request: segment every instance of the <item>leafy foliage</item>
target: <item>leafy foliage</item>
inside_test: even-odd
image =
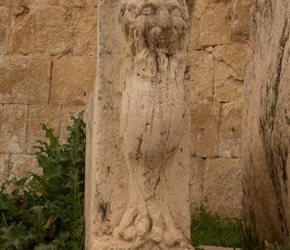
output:
[[[245,217],[243,220],[242,227],[242,242],[243,244],[242,249],[245,250],[258,250],[263,249],[259,242],[259,235],[256,224],[256,220],[253,212],[250,212],[248,216],[250,217],[246,221]]]
[[[207,211],[204,205],[202,205],[196,209],[192,217],[191,226],[191,242],[193,246],[209,245],[213,246],[234,247],[241,247],[242,243],[242,232],[240,224],[236,221],[230,218],[226,219],[222,219],[219,215],[211,213],[210,211]]]
[[[267,241],[266,240],[264,241],[266,250],[290,250],[290,239],[288,239],[288,242],[284,245],[283,246],[277,243],[278,242],[273,243],[270,243]]]
[[[45,132],[49,142],[38,141],[36,156],[40,167],[42,168],[43,174],[39,175],[32,173],[28,173],[22,178],[18,180],[15,178],[6,181],[1,185],[0,196],[0,249],[7,250],[35,249],[36,250],[60,250],[64,249],[75,250],[80,250],[84,248],[84,177],[85,155],[85,124],[82,118],[82,112],[77,118],[72,117],[74,124],[66,128],[70,134],[65,145],[60,145],[52,130],[43,124],[42,128]],[[13,186],[13,192],[6,191]]]

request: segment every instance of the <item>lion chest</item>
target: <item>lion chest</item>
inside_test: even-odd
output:
[[[132,83],[126,90],[123,99],[122,119],[125,124],[124,129],[125,135],[125,139],[131,151],[135,151],[139,150],[146,151],[147,154],[158,154],[170,152],[179,145],[181,139],[184,131],[185,119],[185,111],[184,88],[176,83],[161,83],[153,85],[149,83],[137,84]],[[140,140],[142,144],[140,149]]]

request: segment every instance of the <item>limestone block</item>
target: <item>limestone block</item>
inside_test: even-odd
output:
[[[68,7],[72,7],[85,8],[89,6],[94,6],[96,7],[98,1],[94,0],[30,0],[30,5],[39,5],[37,6],[46,5],[58,5]]]
[[[237,72],[239,76],[238,79],[242,80],[244,78],[246,62],[246,52],[247,46],[243,44],[234,43],[228,45],[216,46],[214,51],[213,53],[215,58],[219,63],[220,61],[225,62],[225,63],[233,68],[235,72]]]
[[[192,105],[191,114],[191,134],[192,138],[191,143],[193,146],[191,154],[198,157],[214,157],[218,156],[218,124],[220,108],[220,104],[214,103],[204,103],[200,104],[196,104]]]
[[[97,22],[98,20],[97,15],[98,9],[96,8],[81,8],[76,14],[76,18],[74,30],[74,42],[72,50],[73,55],[96,55],[97,53],[97,44],[98,40],[97,35]]]
[[[241,147],[242,125],[242,102],[230,102],[232,103],[222,104],[221,108],[221,112],[219,130],[219,138],[218,151],[219,157],[242,157]]]
[[[191,102],[193,103],[208,102],[213,100],[214,85],[214,56],[210,53],[205,52],[207,51],[198,51],[194,50],[192,54],[191,75]]]
[[[60,131],[59,143],[63,144],[67,142],[67,138],[69,134],[68,130],[67,132],[67,127],[70,126],[72,126],[73,122],[71,119],[71,116],[77,117],[77,115],[81,112],[86,110],[86,106],[84,105],[66,105],[61,108],[61,112]],[[85,113],[84,116],[85,118]]]
[[[194,8],[192,20],[192,35],[191,39],[192,43],[192,48],[195,49],[200,49],[201,47],[200,42],[201,24],[201,20],[205,12],[208,5],[208,1],[202,0],[198,0],[194,1]]]
[[[233,14],[232,29],[231,40],[235,42],[242,42],[246,43],[248,41],[250,33],[250,27],[251,19],[250,10],[253,4],[254,4],[254,0],[237,0],[234,2],[233,9]]]
[[[6,47],[8,42],[8,38],[10,30],[9,28],[10,24],[10,13],[9,9],[5,6],[0,6],[0,52],[3,53],[6,51]]]
[[[245,173],[243,182],[244,194],[244,213],[246,234],[250,235],[254,232],[259,235],[259,244],[262,248],[264,238],[273,243],[278,237],[284,245],[288,242],[290,223],[290,207],[289,190],[290,162],[289,158],[290,146],[290,116],[289,112],[290,100],[290,86],[289,82],[290,76],[290,3],[286,0],[276,1],[272,0],[267,2],[261,1],[256,1],[252,11],[253,19],[251,26],[251,34],[245,82],[245,103],[243,117],[243,157]],[[254,217],[256,227],[252,226]]]
[[[206,12],[209,7],[209,0],[196,0],[195,3],[193,15],[193,17],[198,19],[200,20]]]
[[[192,35],[191,40],[192,46],[190,46],[194,49],[201,49],[200,42],[200,20],[197,18],[193,16],[191,23],[192,29]]]
[[[65,103],[72,103],[80,105],[86,104],[88,102],[88,98],[92,90],[95,79],[96,73],[96,57],[81,57],[65,56],[58,59],[53,62],[52,81],[51,90],[50,103],[54,104]]]
[[[60,1],[61,0],[50,0],[52,1],[48,0],[28,0],[30,1],[30,5],[32,6],[36,6],[37,7],[41,5],[43,6],[46,5],[59,5]]]
[[[50,68],[51,64],[50,60],[46,58],[15,56],[5,56],[0,59],[0,70],[1,80],[0,97],[1,103],[33,104],[44,104],[48,103],[50,82]]]
[[[1,0],[0,3],[0,5],[3,5],[7,7],[20,6],[25,6],[29,5],[30,1],[31,0],[15,0],[11,1],[7,0]]]
[[[36,149],[32,147],[37,145],[36,141],[38,140],[47,141],[46,137],[45,136],[45,132],[42,128],[41,124],[45,124],[48,127],[53,129],[55,135],[58,136],[60,132],[60,106],[38,105],[31,105],[33,106],[29,106],[28,118],[27,133],[27,138],[26,147],[27,153],[31,154],[35,154]]]
[[[241,101],[243,97],[243,80],[241,76],[235,71],[231,65],[229,65],[223,61],[217,61],[216,59],[215,63],[214,86],[214,100],[217,102],[225,103],[235,101]]]
[[[59,0],[59,4],[64,6],[75,7],[86,7],[88,4],[89,0]]]
[[[17,17],[12,28],[10,48],[11,52],[24,54],[35,53],[47,53],[53,55],[57,55],[67,53],[72,49],[73,37],[73,25],[74,19],[72,10],[58,6],[38,6],[40,7],[31,9],[25,8],[21,14],[15,13]]]
[[[224,216],[231,216],[240,217],[241,210],[242,192],[242,163],[241,159],[235,158],[217,158],[209,159],[211,158],[205,160],[204,179],[204,186],[203,195],[209,201],[206,204],[210,210]]]
[[[2,105],[2,112],[0,121],[1,127],[1,140],[0,153],[22,153],[25,151],[26,143],[26,133],[27,125],[28,107],[25,105]]]
[[[38,168],[38,163],[34,155],[20,154],[14,154],[10,155],[10,164],[9,179],[13,178],[14,177],[19,178],[23,177],[26,173],[31,172],[38,174],[42,174],[42,169],[40,168]]]
[[[191,160],[191,175],[189,187],[190,189],[189,194],[190,192],[190,203],[191,213],[193,213],[194,212],[196,207],[200,206],[202,202],[203,184],[203,174],[205,166],[205,160],[202,158],[192,157]]]
[[[200,46],[206,46],[223,44],[227,44],[231,43],[231,22],[232,8],[231,1],[204,1],[207,5],[204,13],[202,16],[200,30]]]
[[[185,1],[141,0],[132,0],[128,1],[104,1],[100,7],[99,16],[98,76],[92,97],[90,101],[88,114],[89,122],[87,138],[86,183],[86,248],[93,249],[127,250],[131,249],[154,250],[166,249],[179,250],[192,249],[189,240],[190,233],[189,184],[190,175],[189,150],[189,110],[187,101],[189,93],[184,78],[187,62],[186,58],[189,40],[189,14]],[[120,86],[126,86],[120,95]]]
[[[9,174],[9,154],[0,154],[0,185],[8,178]]]

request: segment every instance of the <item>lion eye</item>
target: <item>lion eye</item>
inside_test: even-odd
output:
[[[153,9],[151,7],[147,7],[143,9],[141,13],[143,15],[152,15],[153,13]]]
[[[181,17],[181,13],[179,9],[175,9],[171,11],[171,14],[176,17]]]

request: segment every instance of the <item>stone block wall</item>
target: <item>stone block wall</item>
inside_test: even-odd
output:
[[[75,115],[86,108],[88,98],[93,87],[96,71],[97,29],[97,2],[90,0],[0,0],[0,103],[0,183],[8,177],[21,176],[27,171],[36,171],[37,162],[34,158],[36,140],[45,140],[44,133],[39,124],[43,123],[54,129],[55,134],[59,136],[61,142],[65,142],[67,133],[66,128],[70,123],[70,116]]]
[[[96,73],[97,37],[97,0],[0,0],[0,111],[0,182],[9,177],[22,175],[27,171],[36,169],[33,146],[36,140],[44,140],[44,134],[39,124],[44,123],[53,128],[56,134],[60,136],[61,143],[65,141],[67,127],[70,115],[76,114],[85,109],[93,86]],[[209,208],[221,214],[239,216],[241,207],[241,133],[243,93],[243,84],[247,43],[249,34],[250,8],[254,0],[195,0],[192,24],[192,45],[190,69],[188,73],[191,83],[191,146],[192,165],[191,198],[192,210],[206,198]]]
[[[206,200],[205,204],[212,210],[222,215],[239,216],[241,211],[242,187],[242,163],[241,159],[242,155],[241,148],[242,124],[243,89],[247,44],[250,31],[250,9],[254,1],[250,0],[196,0],[193,15],[192,58],[190,74],[191,78],[191,145],[192,167],[191,190],[191,198],[192,209]]]

